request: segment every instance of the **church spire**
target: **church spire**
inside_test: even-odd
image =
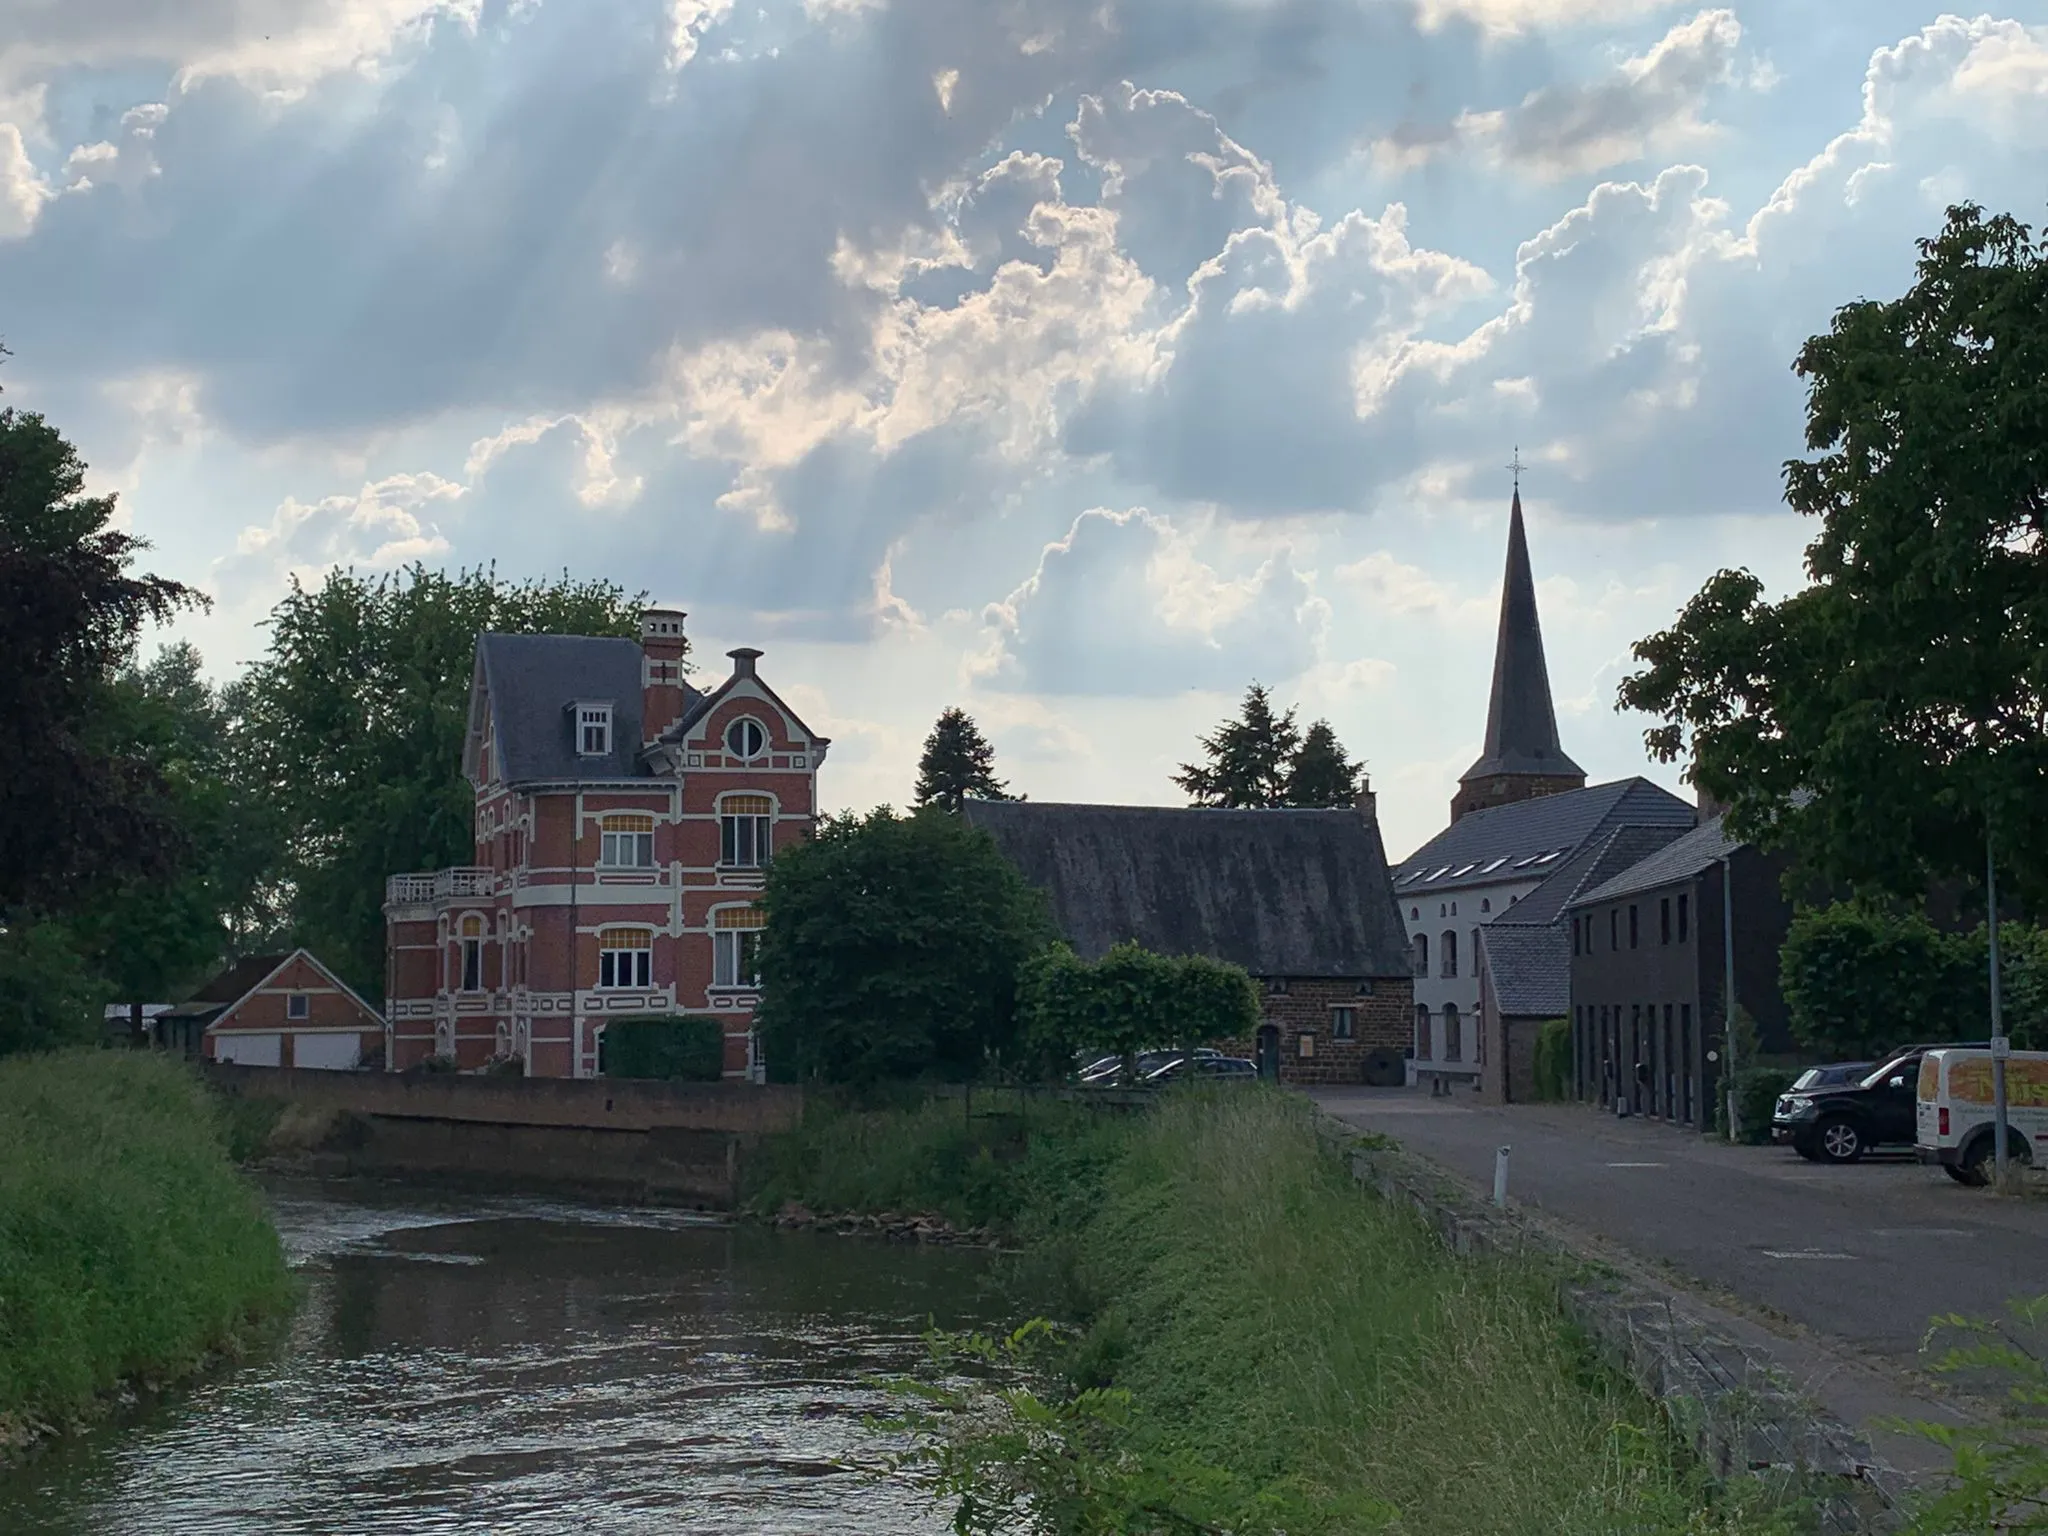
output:
[[[1452,808],[1453,820],[1472,810],[1584,786],[1585,774],[1560,746],[1545,658],[1518,483],[1520,464],[1517,454],[1506,563],[1485,739],[1481,756],[1463,775]]]

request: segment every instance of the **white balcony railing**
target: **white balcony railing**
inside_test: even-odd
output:
[[[392,906],[430,905],[454,899],[488,897],[494,892],[495,875],[491,869],[480,867],[458,867],[437,871],[399,874],[388,878],[386,904]]]

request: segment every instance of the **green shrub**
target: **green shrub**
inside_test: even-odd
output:
[[[1788,1090],[1798,1074],[1795,1070],[1769,1066],[1738,1068],[1734,1076],[1733,1085],[1740,1119],[1741,1141],[1746,1144],[1766,1144],[1770,1139],[1772,1114],[1777,1098]],[[1720,1134],[1726,1136],[1726,1098],[1718,1095],[1715,1106],[1715,1125]]]
[[[1942,932],[1921,916],[1857,903],[1841,903],[1795,914],[1780,953],[1781,985],[1794,1038],[1809,1050],[1834,1061],[1871,1058],[1903,1042],[1954,1038],[1986,1015],[1987,973],[1982,937]]]
[[[1570,1097],[1572,1082],[1572,1031],[1570,1019],[1559,1018],[1544,1021],[1539,1027],[1533,1053],[1533,1065],[1536,1095],[1539,1100],[1560,1101]]]
[[[96,1044],[101,1034],[106,991],[66,928],[56,923],[0,923],[0,1055]]]
[[[1243,967],[1201,956],[1171,957],[1151,952],[1134,943],[1118,944],[1096,962],[1084,962],[1064,943],[1048,946],[1020,968],[1018,990],[1023,1032],[1033,1060],[1049,1074],[1065,1071],[1083,1047],[1127,1055],[1149,1048],[1251,1037],[1260,1018],[1257,991]]]
[[[293,1292],[278,1240],[257,1196],[228,1163],[217,1105],[190,1068],[149,1053],[88,1051],[0,1061],[0,1420],[62,1419],[87,1411],[97,1397],[127,1378],[171,1379],[199,1366],[210,1352],[233,1347],[251,1322],[286,1308]]]
[[[603,1040],[604,1075],[615,1078],[676,1080],[706,1082],[721,1080],[724,1068],[724,1032],[720,1020],[706,1015],[685,1016],[615,1021],[607,1026]]]

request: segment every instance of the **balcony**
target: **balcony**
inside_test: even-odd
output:
[[[410,906],[433,906],[459,899],[487,898],[493,894],[496,877],[492,869],[480,867],[459,867],[436,871],[400,874],[388,877],[385,907]]]

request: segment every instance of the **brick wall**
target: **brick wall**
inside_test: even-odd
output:
[[[1341,1084],[1362,1082],[1366,1053],[1379,1047],[1404,1052],[1412,1038],[1412,981],[1410,977],[1373,979],[1370,993],[1363,993],[1358,979],[1286,978],[1285,991],[1272,990],[1261,980],[1261,1025],[1278,1029],[1281,1081],[1304,1084]],[[1353,1037],[1345,1041],[1335,1038],[1335,1009],[1340,1006],[1353,1008]],[[1220,1050],[1257,1060],[1257,1040],[1219,1041]],[[1311,1040],[1311,1055],[1303,1056],[1303,1038]]]

